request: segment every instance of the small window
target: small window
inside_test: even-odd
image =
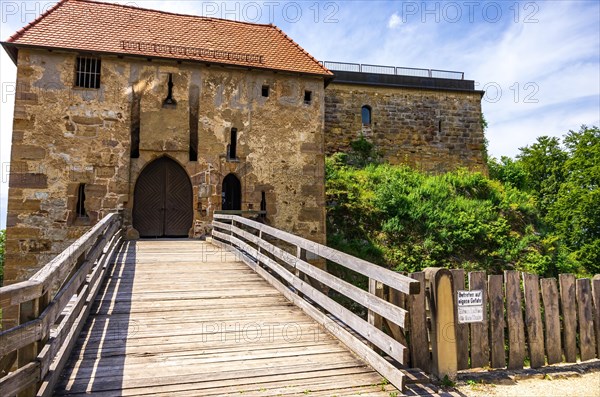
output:
[[[78,190],[78,197],[76,207],[77,218],[86,218],[88,217],[85,206],[85,199],[86,201],[85,192],[85,184],[80,184]]]
[[[237,159],[237,152],[236,154],[237,148],[237,129],[232,127],[230,137],[230,141],[228,153],[228,159]]]
[[[361,112],[362,124],[365,125],[371,125],[371,121],[372,115],[371,107],[367,105],[365,105],[364,107],[363,105]]]
[[[76,62],[76,81],[75,83],[76,87],[99,89],[100,87],[101,65],[101,59],[93,57],[77,57]]]
[[[312,91],[305,91],[304,96],[304,103],[306,104],[310,104],[312,101]]]
[[[262,88],[262,97],[269,97],[270,91],[270,87],[267,85],[263,85]]]
[[[438,132],[441,133],[442,131],[442,120],[439,120],[438,127]]]

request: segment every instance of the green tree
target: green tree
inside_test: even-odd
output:
[[[563,173],[564,181],[560,186],[557,193],[556,199],[549,208],[547,222],[553,229],[553,233],[562,240],[570,252],[570,260],[576,262],[591,274],[600,273],[600,129],[593,127],[582,126],[579,131],[570,131],[563,140],[569,157],[564,163]]]
[[[488,159],[488,165],[489,175],[491,179],[494,179],[510,185],[521,190],[525,190],[527,186],[528,176],[521,162],[506,156],[502,156],[500,160],[494,158]]]
[[[559,138],[553,137],[543,136],[538,138],[536,143],[526,147],[520,148],[520,153],[517,157],[521,166],[526,174],[526,180],[525,185],[527,190],[537,198],[541,213],[544,217],[552,205],[556,201],[559,189],[565,178],[564,169],[565,162],[568,158],[568,153],[561,147]]]

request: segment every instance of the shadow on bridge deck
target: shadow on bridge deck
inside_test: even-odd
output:
[[[248,267],[233,255],[205,242],[185,240],[128,242],[124,244],[97,298],[91,314],[56,390],[56,395],[116,395],[221,396],[230,394],[249,396],[283,396],[304,395],[317,396],[350,395],[387,396],[400,394],[379,375]]]

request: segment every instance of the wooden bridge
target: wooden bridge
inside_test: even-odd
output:
[[[406,310],[357,287],[309,263],[311,258],[328,260],[404,294],[418,294],[421,284],[415,280],[296,236],[238,216],[216,214],[212,242],[186,240],[124,241],[119,214],[110,214],[26,282],[0,288],[1,308],[19,307],[20,325],[0,333],[0,389],[2,396],[57,395],[182,395],[217,396],[242,393],[253,396],[290,395],[330,396],[357,395],[381,396],[433,394],[438,390],[421,377],[403,367],[408,353],[407,348],[375,325],[378,318],[404,328],[407,318]],[[370,310],[369,318],[364,320],[328,296],[327,289],[332,289]]]

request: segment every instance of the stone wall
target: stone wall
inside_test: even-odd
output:
[[[9,194],[5,279],[7,284],[26,279],[107,213],[123,209],[126,224],[131,224],[135,181],[148,162],[166,155],[177,161],[188,173],[194,189],[194,221],[207,226],[214,211],[221,209],[222,178],[233,172],[242,182],[242,210],[259,210],[263,191],[266,197],[269,224],[321,243],[325,242],[325,219],[323,173],[324,151],[323,121],[324,105],[324,83],[322,78],[215,66],[106,56],[102,58],[101,90],[73,88],[76,54],[21,49],[18,60],[18,93],[16,99]],[[238,130],[238,159],[230,160],[226,155],[232,126]],[[76,211],[79,186],[85,184],[87,218],[78,217]],[[139,158],[130,158],[132,126],[138,124],[140,132]],[[198,161],[190,161],[190,129],[198,134]],[[172,76],[174,105],[164,106],[170,74]],[[312,92],[312,103],[303,102],[306,89]],[[262,85],[269,85],[269,97],[262,97]]]
[[[393,164],[406,164],[426,171],[441,172],[460,167],[467,167],[474,170],[485,170],[483,157],[484,137],[481,122],[481,94],[476,91],[427,90],[414,88],[392,87],[339,83],[334,82],[327,87],[325,101],[325,144],[327,154],[350,150],[350,142],[363,136],[374,144],[386,160]],[[371,125],[362,125],[361,108],[366,105],[372,109]]]

